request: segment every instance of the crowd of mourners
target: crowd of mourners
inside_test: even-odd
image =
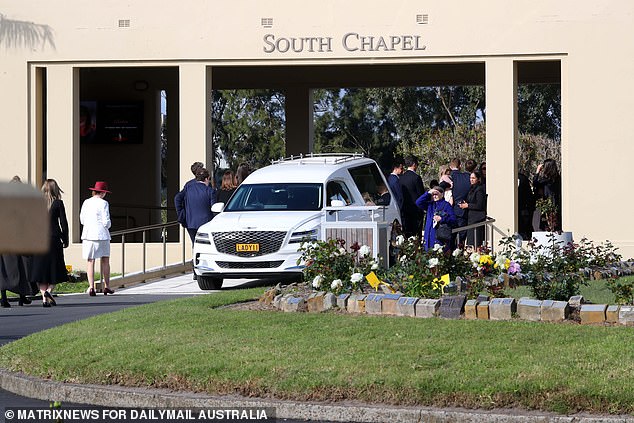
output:
[[[426,186],[417,172],[419,165],[418,157],[410,155],[402,159],[397,157],[387,178],[392,195],[382,185],[378,204],[386,204],[393,200],[399,205],[403,234],[407,237],[420,237],[426,250],[440,244],[445,250],[467,246],[479,247],[486,243],[484,225],[473,225],[484,222],[487,217],[486,163],[477,164],[474,160],[466,160],[463,172],[461,159],[455,158],[439,169],[438,179],[434,179]],[[32,256],[0,255],[0,307],[10,307],[7,297],[7,290],[18,293],[20,305],[31,303],[28,297],[39,290],[44,308],[57,305],[52,293],[56,284],[68,280],[63,251],[69,245],[68,224],[61,196],[63,192],[54,179],[46,179],[41,189],[48,207],[51,231],[48,251],[44,254]],[[215,217],[211,208],[215,202],[226,203],[236,189],[249,174],[250,170],[248,164],[241,164],[236,171],[225,170],[218,184],[201,162],[194,162],[191,167],[194,178],[187,182],[174,199],[178,222],[186,228],[193,244],[198,228]],[[95,260],[100,259],[104,286],[102,292],[106,295],[115,293],[109,287],[110,267],[110,219],[108,202],[103,199],[109,192],[107,183],[99,181],[90,189],[92,196],[83,203],[80,215],[82,226],[82,257],[86,259],[89,284],[88,295],[95,296],[94,272]],[[525,239],[530,239],[532,231],[546,229],[547,223],[535,207],[538,199],[551,199],[557,210],[554,231],[561,230],[561,180],[556,161],[548,159],[538,165],[533,179],[522,173],[518,174],[518,233]],[[19,183],[17,175],[12,182]]]
[[[487,220],[486,163],[477,164],[473,159],[466,160],[462,171],[462,161],[457,158],[452,159],[449,163],[440,167],[438,179],[434,179],[426,186],[417,172],[419,162],[417,157],[410,155],[403,159],[398,157],[393,161],[392,171],[388,176],[388,183],[400,208],[403,234],[407,237],[422,237],[423,246],[428,249],[439,243],[445,249],[468,246],[479,247],[486,244],[485,225],[474,225]],[[561,180],[556,162],[549,158],[538,166],[532,181],[523,173],[518,173],[518,233],[525,239],[530,239],[532,232],[546,229],[546,223],[541,215],[536,209],[536,200],[551,198],[557,209],[556,230],[561,230]],[[464,230],[455,230],[464,227]]]

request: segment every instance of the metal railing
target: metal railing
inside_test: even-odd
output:
[[[150,225],[141,227],[115,231],[111,232],[111,238],[120,237],[121,253],[121,277],[116,279],[118,282],[134,280],[135,281],[144,281],[150,278],[159,277],[186,271],[191,266],[191,262],[186,262],[186,241],[187,237],[184,227],[182,230],[182,235],[178,243],[182,245],[182,261],[168,265],[167,260],[167,248],[168,228],[176,227],[179,228],[180,224],[175,221],[165,223]],[[140,270],[135,270],[133,275],[126,276],[126,237],[134,236],[141,233],[142,237],[142,265]],[[147,258],[148,232],[160,230],[160,236],[162,244],[162,266],[148,271],[147,266]],[[156,241],[149,244],[155,245]]]
[[[496,226],[494,224],[497,220],[487,216],[485,221],[476,223],[469,225],[455,228],[452,231],[456,241],[455,245],[463,245],[465,240],[461,236],[466,236],[466,233],[470,230],[474,231],[474,246],[487,245],[493,254],[495,247],[495,234],[497,234],[501,237],[509,236]],[[478,231],[474,230],[484,226],[484,240],[478,240]]]

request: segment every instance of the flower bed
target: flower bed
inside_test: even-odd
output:
[[[417,238],[405,239],[400,235],[393,241],[394,265],[389,268],[381,267],[381,259],[373,260],[369,247],[355,243],[347,249],[343,240],[313,241],[302,244],[300,250],[306,266],[304,272],[305,292],[282,292],[280,288],[264,295],[278,308],[288,311],[322,311],[337,307],[349,311],[347,300],[366,301],[367,296],[377,292],[380,284],[383,294],[396,294],[389,301],[407,298],[410,306],[430,300],[439,300],[435,307],[448,297],[459,297],[464,300],[458,316],[463,315],[465,303],[471,299],[469,306],[475,306],[488,314],[489,300],[499,298],[505,301],[492,301],[493,304],[520,305],[506,295],[505,289],[520,284],[528,285],[532,293],[533,307],[550,307],[569,309],[561,312],[575,316],[583,315],[583,300],[579,298],[580,287],[593,278],[609,279],[608,285],[615,295],[624,312],[623,322],[629,325],[629,306],[634,304],[634,283],[617,282],[618,277],[634,274],[634,260],[622,261],[615,248],[608,242],[597,245],[584,238],[579,244],[560,245],[553,241],[546,249],[546,254],[539,254],[531,243],[526,250],[517,245],[513,237],[504,238],[495,254],[487,248],[445,251],[438,245],[425,252]],[[350,309],[357,311],[366,309],[355,303]],[[384,297],[371,296],[371,301],[382,302]],[[603,313],[606,317],[602,321],[608,321],[607,304]],[[597,313],[601,314],[600,308],[595,307]]]

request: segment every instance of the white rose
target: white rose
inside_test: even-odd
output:
[[[355,284],[363,280],[363,274],[359,273],[355,273],[351,275],[350,281],[354,284]]]
[[[503,267],[507,259],[505,256],[501,255],[499,256],[497,256],[495,262],[499,267]]]
[[[339,249],[339,254],[342,255],[346,254],[346,252],[345,248],[341,247]]]
[[[479,264],[480,258],[480,254],[479,254],[475,252],[470,255],[470,259],[473,263],[478,264]]]
[[[405,263],[407,261],[407,257],[406,255],[402,255],[404,256],[400,257],[399,261],[402,263]]]
[[[336,290],[342,287],[343,285],[341,280],[339,279],[335,279],[331,284],[331,288],[332,290]]]
[[[405,239],[403,235],[398,235],[396,238],[396,246],[401,246],[405,241]]]
[[[312,286],[317,289],[320,288],[321,285],[323,280],[323,276],[319,275],[315,277],[312,282]]]
[[[457,257],[461,255],[462,254],[462,250],[458,249],[457,249],[453,251],[452,255],[453,257]]]
[[[378,269],[379,265],[377,262],[372,262],[371,269],[371,270],[375,270]]]
[[[437,258],[430,258],[428,262],[428,267],[431,268],[438,266],[439,262],[439,259]]]
[[[366,245],[364,245],[360,247],[359,251],[359,255],[362,257],[364,257],[371,253],[370,252],[370,247]]]
[[[433,247],[433,251],[437,252],[442,250],[443,249],[442,245],[438,244],[435,244]]]

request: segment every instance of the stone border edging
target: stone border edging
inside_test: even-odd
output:
[[[210,396],[203,394],[174,392],[162,389],[134,388],[105,385],[85,385],[52,381],[0,369],[0,388],[22,396],[44,400],[52,400],[50,392],[55,392],[58,399],[67,402],[117,408],[226,408],[243,407],[274,408],[278,419],[296,419],[328,421],[377,423],[389,421],[420,423],[420,422],[510,423],[548,422],[559,423],[634,423],[634,416],[592,416],[584,415],[562,416],[522,410],[520,415],[518,410],[498,411],[463,410],[451,409],[444,410],[425,407],[397,407],[381,405],[342,405],[262,399],[244,398],[236,396]]]

